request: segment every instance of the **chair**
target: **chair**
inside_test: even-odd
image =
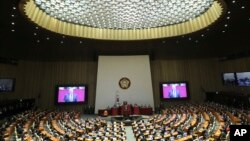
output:
[[[135,105],[133,114],[136,115],[140,115],[140,111],[138,106],[136,106]]]
[[[110,110],[112,110],[112,116],[114,116],[118,115],[118,108],[114,107]]]

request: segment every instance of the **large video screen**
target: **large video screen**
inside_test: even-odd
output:
[[[188,90],[188,86],[187,82],[164,82],[166,83],[161,83],[160,85],[161,93],[161,97],[163,100],[174,99],[187,99],[189,96]]]
[[[66,85],[62,86],[57,86],[56,95],[56,101],[57,99],[56,103],[58,104],[75,103],[83,103],[87,102],[87,86],[85,85]]]
[[[0,93],[9,92],[13,92],[14,91],[15,79],[4,78],[0,78]]]
[[[236,74],[237,82],[238,86],[250,86],[250,72],[237,72]]]
[[[223,76],[222,80],[223,78],[223,84],[229,86],[235,86],[236,84],[236,78],[235,73],[223,73],[222,76],[223,74],[222,78]]]

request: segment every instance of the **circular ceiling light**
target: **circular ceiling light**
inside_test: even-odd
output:
[[[147,39],[169,37],[181,35],[194,32],[206,27],[216,21],[223,13],[223,7],[222,0],[25,0],[22,4],[23,10],[25,14],[30,20],[47,29],[55,32],[67,35],[80,37],[101,39],[122,40],[132,40]]]
[[[42,10],[52,17],[61,21],[64,21],[69,23],[78,24],[86,26],[98,28],[119,29],[136,29],[151,28],[170,25],[181,23],[195,18],[203,13],[213,4],[214,0],[35,0],[35,4]]]

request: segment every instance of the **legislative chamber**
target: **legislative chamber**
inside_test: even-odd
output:
[[[0,141],[245,141],[249,141],[250,126],[250,0],[245,0],[0,0],[1,17],[0,32]]]

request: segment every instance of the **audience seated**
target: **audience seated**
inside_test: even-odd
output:
[[[187,103],[181,104],[173,104],[163,110],[163,114],[158,114],[153,116],[147,120],[141,120],[133,123],[132,125],[133,131],[135,136],[138,141],[143,139],[150,140],[175,140],[179,141],[190,140],[195,140],[199,141],[204,140],[226,140],[226,138],[229,138],[229,125],[234,124],[242,124],[238,121],[245,119],[238,115],[244,115],[242,114],[234,114],[242,111],[238,109],[231,109],[225,106],[214,103],[194,104]]]
[[[169,140],[181,141],[192,140],[200,141],[203,140],[227,140],[229,137],[229,125],[236,124],[249,124],[247,119],[248,113],[240,109],[230,108],[226,106],[215,103],[194,104],[188,103],[179,103],[175,104],[172,104],[162,110],[162,114],[156,114],[146,119],[135,121],[132,124],[133,133],[137,141],[150,140],[162,141]],[[14,140],[17,141],[37,141],[35,140],[44,141],[48,140],[57,141],[67,141],[71,140],[86,141],[127,141],[124,122],[109,122],[99,117],[93,118],[81,118],[80,113],[75,111],[70,112],[54,110],[40,110],[30,109],[32,110],[27,110],[4,119],[1,124],[0,129],[0,139],[8,141]]]

